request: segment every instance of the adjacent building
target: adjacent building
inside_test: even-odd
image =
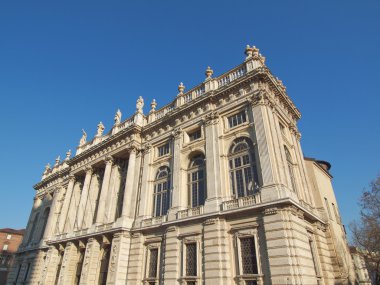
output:
[[[7,278],[9,272],[13,264],[14,258],[20,244],[21,244],[25,231],[24,229],[18,230],[8,228],[0,229],[0,285],[5,285]]]
[[[178,93],[172,102],[158,109],[156,101],[151,102],[149,112],[143,113],[144,101],[142,97],[137,100],[136,113],[123,121],[119,109],[115,115],[115,123],[107,134],[103,124],[99,123],[95,137],[89,141],[85,130],[73,158],[69,150],[63,162],[58,158],[53,167],[47,166],[41,181],[34,186],[36,192],[24,242],[21,246],[8,284],[101,284],[139,284],[154,285],[163,284],[204,285],[305,284],[354,284],[355,276],[353,266],[331,181],[330,164],[324,161],[304,157],[300,146],[301,135],[296,125],[301,115],[289,96],[283,83],[273,75],[265,64],[265,59],[256,47],[246,46],[244,62],[215,78],[210,67],[206,69],[204,82],[186,92],[182,82],[178,87]]]

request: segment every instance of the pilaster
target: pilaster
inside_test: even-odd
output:
[[[180,210],[184,209],[186,206],[186,200],[185,202],[186,195],[186,191],[179,191],[182,189],[181,176],[182,172],[181,159],[181,152],[183,140],[183,131],[180,129],[174,129],[172,136],[172,150],[173,152],[171,164],[172,178],[172,200],[171,207],[168,212],[169,220],[173,220],[176,219],[176,213]]]
[[[83,265],[80,281],[79,285],[95,285],[97,280],[99,262],[101,249],[100,244],[98,240],[94,238],[89,238],[86,247]]]
[[[127,176],[126,179],[124,195],[123,199],[122,216],[123,223],[129,224],[129,227],[132,223],[132,221],[134,214],[134,210],[136,205],[132,203],[136,200],[132,199],[135,198],[137,193],[136,192],[134,188],[134,184],[136,176],[138,172],[136,170],[136,158],[137,152],[136,148],[132,148],[130,151],[128,166]]]
[[[150,164],[152,161],[153,152],[151,146],[147,145],[144,152],[143,153],[144,157],[143,162],[143,169],[141,189],[141,196],[139,202],[140,203],[138,216],[139,220],[141,220],[151,215],[150,208],[151,210],[151,197],[153,196],[152,187],[150,180],[151,176],[152,178]]]
[[[65,248],[61,269],[59,279],[57,284],[60,285],[69,285],[73,284],[75,276],[75,267],[77,260],[78,256],[78,252],[77,248],[75,244],[71,242],[68,242]]]
[[[107,284],[110,285],[119,285],[126,284],[128,270],[129,258],[129,254],[131,241],[130,234],[125,232],[115,233],[112,240],[110,261],[109,264]]]
[[[218,133],[219,114],[213,111],[213,112],[206,116],[205,123],[206,154],[207,190],[205,205],[205,212],[211,212],[218,211],[219,209],[220,200],[222,197],[220,181],[220,159]]]
[[[165,252],[164,261],[165,267],[164,276],[163,274],[164,279],[167,284],[178,284],[177,281],[180,276],[181,268],[181,262],[180,255],[181,257],[180,248],[180,241],[178,238],[178,227],[172,226],[167,229],[165,236],[165,249],[164,247]]]
[[[63,191],[63,189],[62,188],[58,188],[54,193],[53,199],[51,204],[50,209],[49,215],[46,224],[45,231],[43,234],[43,240],[47,239],[54,235],[57,227],[57,221],[59,213],[59,205]]]
[[[229,251],[229,246],[227,236],[227,228],[225,220],[213,219],[208,219],[203,224],[204,228],[203,228],[204,268],[204,273],[205,285],[213,285],[217,284],[224,285],[230,284],[230,280],[232,279],[231,272],[231,255]]]

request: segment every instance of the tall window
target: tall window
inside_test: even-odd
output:
[[[102,257],[100,262],[100,266],[99,277],[98,285],[105,285],[107,280],[108,267],[109,263],[110,255],[110,246],[106,246],[108,247],[103,248],[102,253]]]
[[[186,276],[197,276],[197,245],[194,241],[194,243],[187,243],[186,246]],[[187,282],[187,284],[192,284],[192,282]]]
[[[285,151],[286,158],[288,167],[288,169],[290,177],[292,189],[294,191],[296,191],[296,186],[294,172],[293,168],[293,164],[292,160],[291,155],[287,147],[284,147]]]
[[[254,152],[251,141],[247,138],[237,138],[232,144],[229,154],[229,161],[230,175],[231,185],[233,193],[236,197],[242,197],[252,195],[257,191],[259,187],[258,180],[257,169]]]
[[[157,173],[154,185],[154,195],[153,204],[154,202],[153,208],[154,210],[153,215],[155,216],[159,216],[166,215],[169,207],[169,201],[170,179],[170,169],[167,167],[160,167]]]
[[[28,244],[33,238],[33,236],[39,219],[39,213],[37,213],[34,218],[33,221],[32,226],[28,239]]]
[[[190,166],[188,172],[189,194],[188,193],[189,201],[189,207],[196,207],[204,204],[206,195],[206,184],[205,177],[206,179],[205,170],[205,158],[203,154],[192,157],[190,162]]]
[[[149,251],[149,265],[148,278],[153,281],[149,281],[148,285],[156,285],[156,281],[151,279],[155,279],[157,278],[158,268],[158,256],[159,252],[158,248],[151,248]]]
[[[258,274],[258,270],[256,253],[255,242],[254,237],[248,237],[244,238],[240,238],[241,255],[242,271],[243,274]]]

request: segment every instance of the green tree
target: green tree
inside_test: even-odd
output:
[[[373,284],[380,285],[380,173],[375,180],[370,183],[369,189],[365,189],[363,192],[359,203],[361,208],[360,215],[360,221],[354,221],[350,226],[353,235],[352,238],[354,244],[363,254],[366,260],[368,270]]]

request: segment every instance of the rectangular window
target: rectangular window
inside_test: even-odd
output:
[[[325,205],[327,209],[329,219],[332,219],[332,216],[330,210],[328,201],[326,197],[324,197],[325,203]]]
[[[258,274],[257,258],[256,253],[255,241],[254,237],[248,237],[244,238],[240,238],[241,255],[242,271],[243,274]]]
[[[148,277],[151,278],[156,278],[157,276],[158,258],[158,248],[152,248],[151,250],[150,248],[150,253],[149,268]]]
[[[8,250],[8,244],[4,244],[3,246],[3,250],[6,251]]]
[[[201,129],[199,129],[190,133],[189,134],[189,141],[194,141],[200,138],[201,138]]]
[[[243,111],[241,112],[236,114],[229,117],[228,116],[228,120],[229,128],[232,128],[241,124],[247,121],[247,119],[245,111]]]
[[[10,240],[12,236],[13,235],[9,234],[7,236],[7,240]]]
[[[186,276],[197,276],[197,244],[195,243],[187,243],[186,246]],[[186,283],[189,284],[189,283],[190,282]]]
[[[165,156],[163,155],[169,154],[170,150],[169,145],[169,143],[166,143],[165,145],[158,147],[158,157]]]

